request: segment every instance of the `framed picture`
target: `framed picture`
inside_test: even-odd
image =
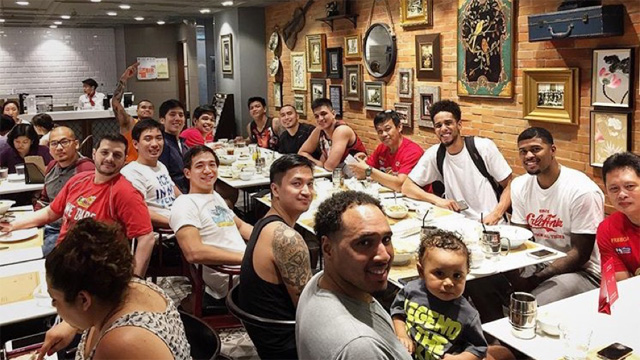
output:
[[[426,80],[441,81],[441,60],[440,37],[440,33],[435,34],[417,35],[415,38],[416,77],[420,80]]]
[[[329,99],[330,99],[335,113],[337,118],[341,118],[343,113],[342,98],[342,85],[329,85]]]
[[[513,98],[513,0],[487,0],[483,1],[471,0],[458,0],[457,70],[457,95],[462,96],[468,96],[498,98]]]
[[[327,66],[326,67],[326,73],[328,78],[338,79],[342,79],[342,48],[338,47],[334,48],[327,48],[326,53]]]
[[[398,114],[400,118],[403,128],[407,128],[411,129],[413,128],[412,109],[413,104],[409,103],[394,103],[394,109]]]
[[[270,76],[275,77],[278,73],[280,69],[280,62],[279,57],[274,55],[274,56],[269,65],[269,70]]]
[[[420,86],[416,88],[416,95],[414,98],[415,117],[419,127],[433,129],[434,125],[429,111],[432,104],[436,102],[440,101],[440,88],[437,86]]]
[[[310,81],[311,95],[311,102],[319,98],[326,98],[326,83],[325,79],[311,79]]]
[[[317,34],[313,35],[306,35],[306,44],[307,62],[307,71],[315,73],[316,72],[320,73],[323,72],[325,61],[326,35],[324,34]]]
[[[283,104],[282,82],[275,82],[274,81],[273,86],[274,104],[276,108],[277,109],[281,108]]]
[[[361,47],[361,39],[360,35],[352,35],[348,36],[345,36],[345,46],[344,44],[345,52],[345,58],[350,59],[360,59],[362,56]]]
[[[610,155],[631,150],[631,138],[632,140],[630,121],[631,117],[630,113],[599,111],[591,111],[590,116],[591,123],[590,132],[590,165],[596,167],[602,167],[604,162]]]
[[[306,95],[304,94],[294,94],[294,107],[297,113],[299,114],[306,115]]]
[[[399,98],[412,98],[413,92],[412,87],[413,89],[413,69],[409,68],[402,68],[398,70],[398,75],[397,92]]]
[[[551,68],[547,69],[523,69],[524,78],[523,87],[523,115],[524,119],[529,120],[544,121],[563,124],[578,124],[579,100],[579,72],[578,68]]]
[[[222,74],[233,74],[233,55],[232,38],[232,34],[221,35],[221,42]]]
[[[291,68],[292,74],[291,78],[292,90],[307,90],[306,79],[306,57],[304,52],[291,52]]]
[[[385,95],[384,90],[384,82],[380,81],[366,81],[364,83],[365,109],[369,110],[378,111],[383,111],[385,106],[384,105],[384,101]]]
[[[630,108],[633,97],[633,81],[634,57],[633,48],[621,48],[617,49],[596,49],[593,51],[592,70],[591,105],[596,106],[624,108]]]
[[[404,28],[416,26],[429,25],[433,25],[433,4],[432,0],[400,0],[400,25]]]
[[[345,65],[344,68],[345,79],[344,80],[344,88],[345,100],[350,101],[361,101],[362,97],[362,90],[361,86],[362,82],[362,68],[361,64],[353,64],[351,65]]]

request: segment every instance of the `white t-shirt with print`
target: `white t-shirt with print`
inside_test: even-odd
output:
[[[172,208],[170,220],[170,227],[175,232],[185,226],[195,226],[199,231],[203,244],[213,246],[227,251],[244,253],[246,245],[234,221],[235,215],[220,195],[215,192],[211,194],[184,194],[177,198]],[[206,291],[215,298],[220,299],[226,296],[228,288],[228,279],[229,275],[218,272],[206,266],[203,270],[203,279],[207,286]]]
[[[537,242],[563,252],[567,252],[571,247],[571,233],[578,234],[596,234],[597,228],[604,217],[604,195],[598,186],[582,172],[561,165],[559,177],[553,185],[546,189],[542,189],[539,185],[536,176],[527,174],[522,175],[514,179],[511,184],[512,216],[512,222],[517,224],[528,225],[531,229]],[[585,264],[584,268],[595,274],[600,274],[600,255],[595,244],[589,261]]]
[[[487,214],[493,210],[498,203],[495,193],[490,183],[480,172],[475,165],[465,145],[459,154],[452,155],[447,152],[444,158],[443,166],[445,193],[446,199],[463,200],[468,204],[469,208],[460,212],[470,219],[479,220],[481,213]],[[474,136],[475,145],[490,175],[498,182],[505,180],[512,172],[510,167],[494,143],[489,139]],[[437,166],[437,156],[439,144],[428,148],[408,176],[413,182],[422,187],[437,180],[442,182],[442,177]]]
[[[171,208],[176,198],[174,190],[174,183],[171,178],[165,165],[158,161],[156,166],[152,167],[138,163],[137,161],[133,161],[122,168],[121,173],[137,190],[141,192],[148,207],[157,213],[168,218],[171,212]]]

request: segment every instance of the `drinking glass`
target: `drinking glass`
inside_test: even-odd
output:
[[[25,174],[25,165],[23,164],[17,164],[16,166],[15,164],[16,174],[22,176]]]
[[[340,168],[336,168],[333,170],[332,179],[334,187],[335,188],[340,188],[342,184],[343,180],[343,176],[342,169]]]
[[[579,360],[586,359],[589,350],[592,334],[592,330],[590,326],[584,324],[570,323],[563,323],[559,325],[561,339],[562,339],[564,347],[564,359],[569,360]]]
[[[8,168],[6,167],[0,167],[0,181],[5,180],[7,179],[8,175]]]
[[[509,239],[505,238],[508,242],[508,246],[505,253],[501,253],[501,241],[500,232],[496,231],[483,231],[481,239],[481,246],[487,258],[494,260],[498,260],[498,255],[508,255],[510,250],[510,243]]]

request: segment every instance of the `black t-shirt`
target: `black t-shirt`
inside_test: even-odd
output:
[[[308,124],[304,123],[300,123],[297,131],[294,136],[291,136],[288,131],[285,131],[280,135],[278,152],[282,154],[297,154],[299,150],[315,128],[315,126]],[[320,152],[317,148],[313,153],[314,158],[319,159],[320,157]]]

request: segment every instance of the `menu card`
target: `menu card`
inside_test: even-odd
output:
[[[609,260],[602,265],[602,269],[598,310],[600,313],[611,314],[611,306],[619,298],[615,276],[615,271],[613,262],[613,258],[609,258]]]

